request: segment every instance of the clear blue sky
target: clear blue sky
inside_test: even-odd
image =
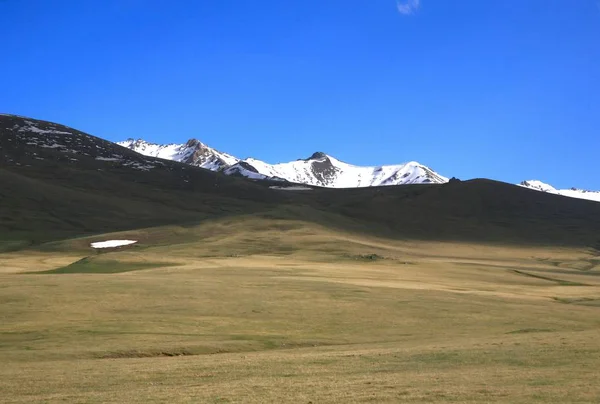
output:
[[[218,149],[242,157],[254,157],[273,163],[304,157],[321,150],[353,164],[374,165],[417,160],[445,175],[462,178],[485,177],[511,182],[537,178],[559,187],[600,188],[600,6],[596,0],[524,0],[520,1],[446,0],[411,0],[407,7],[392,0],[95,0],[0,0],[0,112],[14,113],[63,123],[114,141],[136,136],[157,142],[182,142],[193,136]]]

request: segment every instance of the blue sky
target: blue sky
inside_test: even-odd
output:
[[[114,141],[136,136],[157,142],[182,142],[193,136],[218,149],[242,157],[255,157],[272,163],[307,157],[319,149],[353,164],[374,165],[417,160],[445,175],[463,178],[486,177],[511,182],[537,178],[559,187],[600,188],[600,4],[595,0],[524,0],[520,1],[444,0],[413,0],[398,3],[393,0],[306,0],[302,1],[250,0],[0,0],[0,35],[2,47],[0,62],[0,111],[60,122]]]

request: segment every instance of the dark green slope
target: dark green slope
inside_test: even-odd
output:
[[[176,223],[195,223],[215,216],[257,212],[269,209],[281,202],[283,195],[270,189],[268,183],[256,183],[169,161],[145,157],[117,145],[61,125],[25,118],[0,115],[0,240],[27,240],[34,243],[81,235]]]
[[[439,185],[420,185],[358,190],[324,190],[318,197],[319,204],[349,217],[359,217],[366,222],[379,223],[389,229],[389,233],[402,237],[435,240],[458,240],[516,244],[517,243],[560,245],[600,246],[600,203],[548,194],[505,183],[482,179]]]
[[[600,203],[557,196],[489,180],[477,180],[439,185],[418,185],[357,189],[317,189],[301,192],[270,190],[274,183],[235,178],[174,162],[142,156],[115,144],[57,124],[25,118],[0,115],[0,239],[10,246],[40,242],[81,235],[176,223],[196,223],[225,215],[252,214],[308,220],[331,226],[399,238],[476,241],[514,244],[518,243],[598,247],[600,243]]]

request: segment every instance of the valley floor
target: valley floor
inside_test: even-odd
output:
[[[600,402],[600,259],[596,250],[527,248],[390,240],[335,232],[299,221],[262,221],[251,219],[217,222],[192,228],[167,227],[56,243],[36,250],[0,254],[0,387],[3,402],[202,402],[212,403],[435,402],[473,403]],[[138,244],[109,252],[90,250],[89,243],[113,238],[139,240]]]

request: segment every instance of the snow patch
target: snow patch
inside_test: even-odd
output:
[[[62,145],[54,143],[55,144],[49,145],[40,145],[40,147],[45,148],[52,148],[50,149],[58,148],[62,148],[66,146]]]
[[[137,243],[139,241],[131,240],[106,240],[108,241],[99,242],[95,242],[90,244],[91,247],[96,249],[111,248],[112,248],[129,245]]]
[[[156,166],[147,161],[145,165],[141,163],[130,161],[131,162],[126,162],[123,164],[124,166],[143,171],[148,171],[152,169],[156,168]]]
[[[20,128],[19,131],[22,132],[31,132],[41,134],[63,134],[70,135],[73,133],[69,132],[54,130],[47,130],[41,129],[33,125],[35,125],[36,124],[30,121],[26,121],[30,126]]]
[[[119,158],[115,158],[99,157],[94,158],[99,161],[120,161],[120,159]]]

